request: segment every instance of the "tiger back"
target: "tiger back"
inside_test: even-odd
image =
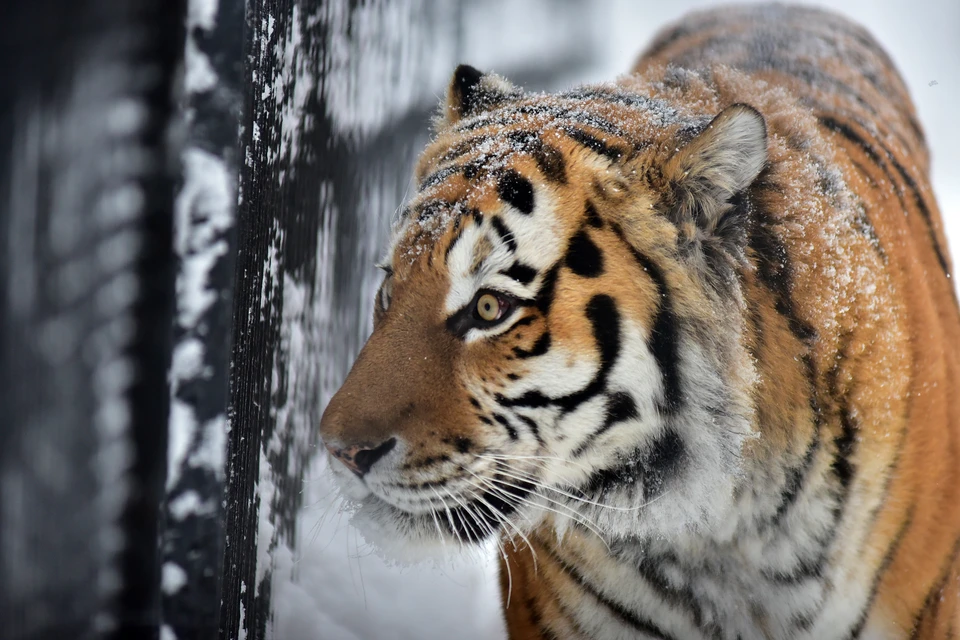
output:
[[[436,133],[415,170],[419,188],[395,225],[377,300],[373,334],[322,419],[321,433],[358,528],[386,553],[429,554],[495,541],[500,551],[503,599],[510,638],[948,638],[960,624],[960,321],[942,223],[929,183],[929,157],[907,90],[886,54],[864,30],[826,11],[773,5],[723,9],[690,15],[658,36],[632,72],[617,82],[552,94],[528,94],[500,77],[461,66],[454,75]]]

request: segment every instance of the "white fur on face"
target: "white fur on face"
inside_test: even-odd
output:
[[[504,204],[498,216],[517,248],[511,251],[511,243],[495,231],[491,215],[486,216],[480,225],[471,222],[463,231],[447,258],[447,269],[450,281],[450,287],[444,305],[445,312],[454,313],[472,300],[477,291],[484,289],[498,290],[522,298],[533,298],[540,282],[539,278],[525,286],[500,273],[518,261],[542,273],[559,259],[563,244],[551,208],[552,204],[546,193],[538,190],[535,194],[535,208],[531,214],[523,214]],[[481,241],[491,242],[493,249],[476,272],[471,272]]]

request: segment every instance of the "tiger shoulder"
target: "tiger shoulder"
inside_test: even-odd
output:
[[[501,77],[463,65],[455,71],[433,138],[415,169],[417,189],[394,225],[375,302],[374,331],[322,418],[320,430],[342,493],[353,507],[352,523],[386,554],[435,554],[497,544],[506,627],[512,639],[621,638],[846,639],[953,638],[960,632],[960,320],[942,219],[930,186],[928,150],[906,87],[886,52],[864,29],[828,11],[783,5],[753,5],[693,13],[658,35],[630,73],[614,82],[548,94],[527,92]]]

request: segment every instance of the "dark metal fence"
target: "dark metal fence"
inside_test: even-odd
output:
[[[453,66],[476,49],[478,4],[468,2],[308,0],[190,0],[189,5],[169,0],[35,0],[0,4],[0,413],[5,423],[0,430],[0,638],[257,639],[268,637],[276,549],[297,547],[295,522],[304,470],[315,451],[320,412],[367,335],[377,259],[393,212],[404,198],[414,158],[426,139],[431,116]],[[497,70],[534,89],[571,76],[588,60],[587,37],[580,33],[579,49],[560,37],[535,61],[508,45],[499,53]],[[572,1],[549,4],[552,28],[577,32],[588,3]],[[483,2],[482,10],[509,18],[510,2]]]

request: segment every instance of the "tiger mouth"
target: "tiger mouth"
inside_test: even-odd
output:
[[[413,527],[422,531],[424,537],[433,536],[440,540],[452,540],[463,545],[479,544],[498,535],[502,531],[518,527],[514,521],[521,510],[536,503],[536,486],[533,482],[523,481],[482,491],[476,490],[457,493],[446,492],[447,501],[438,492],[436,499],[426,501],[427,509],[408,510],[391,503],[372,491],[365,501],[376,504],[387,511],[392,518],[407,525],[396,527],[400,529]]]
[[[495,473],[488,477],[477,476],[477,480],[455,490],[448,487],[446,482],[417,484],[417,496],[412,500],[406,495],[402,500],[377,486],[362,485],[346,486],[342,478],[339,484],[342,495],[355,513],[355,523],[361,531],[376,539],[392,536],[395,543],[398,535],[414,541],[427,542],[452,542],[464,547],[481,544],[505,531],[517,533],[530,524],[541,506],[538,491],[539,481],[518,479]]]

